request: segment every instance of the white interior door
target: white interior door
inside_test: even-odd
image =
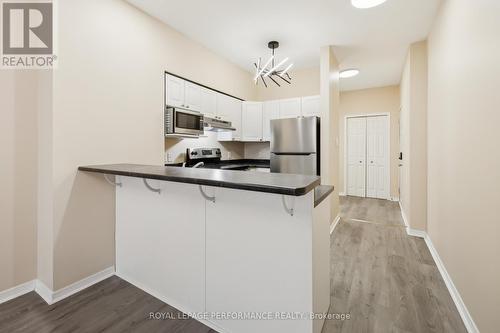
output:
[[[366,163],[367,172],[366,183],[366,196],[371,198],[388,199],[389,197],[389,190],[388,186],[389,182],[389,150],[389,125],[388,116],[378,116],[374,117],[366,117],[366,131],[367,135],[366,154],[367,158]]]
[[[367,124],[366,117],[358,117],[354,118],[347,118],[346,134],[347,140],[346,144],[347,170],[347,195],[365,197],[366,195],[366,128]]]

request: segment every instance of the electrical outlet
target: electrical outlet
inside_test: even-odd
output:
[[[227,154],[227,159],[230,160],[231,159],[231,155],[232,155],[230,151],[228,151]]]
[[[167,163],[171,163],[173,162],[172,158],[172,154],[171,153],[167,153],[166,156],[166,161]]]

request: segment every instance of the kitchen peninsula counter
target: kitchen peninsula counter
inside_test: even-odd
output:
[[[320,185],[320,178],[316,176],[271,173],[252,171],[240,171],[127,164],[80,166],[80,172],[101,173],[114,188],[116,199],[115,241],[116,275],[185,313],[189,314],[218,332],[245,333],[261,332],[320,333],[330,304],[330,241],[331,201],[327,199],[334,187]],[[281,314],[286,317],[268,317],[264,320],[253,319],[270,314]],[[232,319],[232,314],[242,314],[246,319]]]
[[[111,164],[107,165],[85,166],[78,167],[80,171],[94,172],[106,174],[141,178],[193,184],[228,188],[295,196],[301,196],[306,194],[316,188],[320,183],[320,177],[316,176],[282,174],[276,173],[246,172],[231,170],[192,168],[130,164]]]

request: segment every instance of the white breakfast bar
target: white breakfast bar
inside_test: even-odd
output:
[[[330,302],[330,233],[330,200],[325,200],[334,189],[330,186],[320,186],[320,177],[296,175],[122,164],[80,167],[79,171],[102,173],[110,183],[116,184],[116,275],[220,332],[239,333],[320,333]]]

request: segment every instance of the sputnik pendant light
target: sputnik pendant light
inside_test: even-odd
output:
[[[255,84],[258,84],[260,78],[265,87],[268,87],[266,80],[268,78],[278,86],[281,86],[278,81],[281,80],[291,85],[291,78],[288,72],[292,67],[293,63],[286,65],[288,58],[285,58],[276,64],[275,53],[275,49],[279,48],[279,42],[275,41],[270,41],[267,46],[272,49],[272,53],[271,57],[270,57],[261,68],[262,63],[261,58],[254,65],[256,69],[256,74],[254,78]]]

